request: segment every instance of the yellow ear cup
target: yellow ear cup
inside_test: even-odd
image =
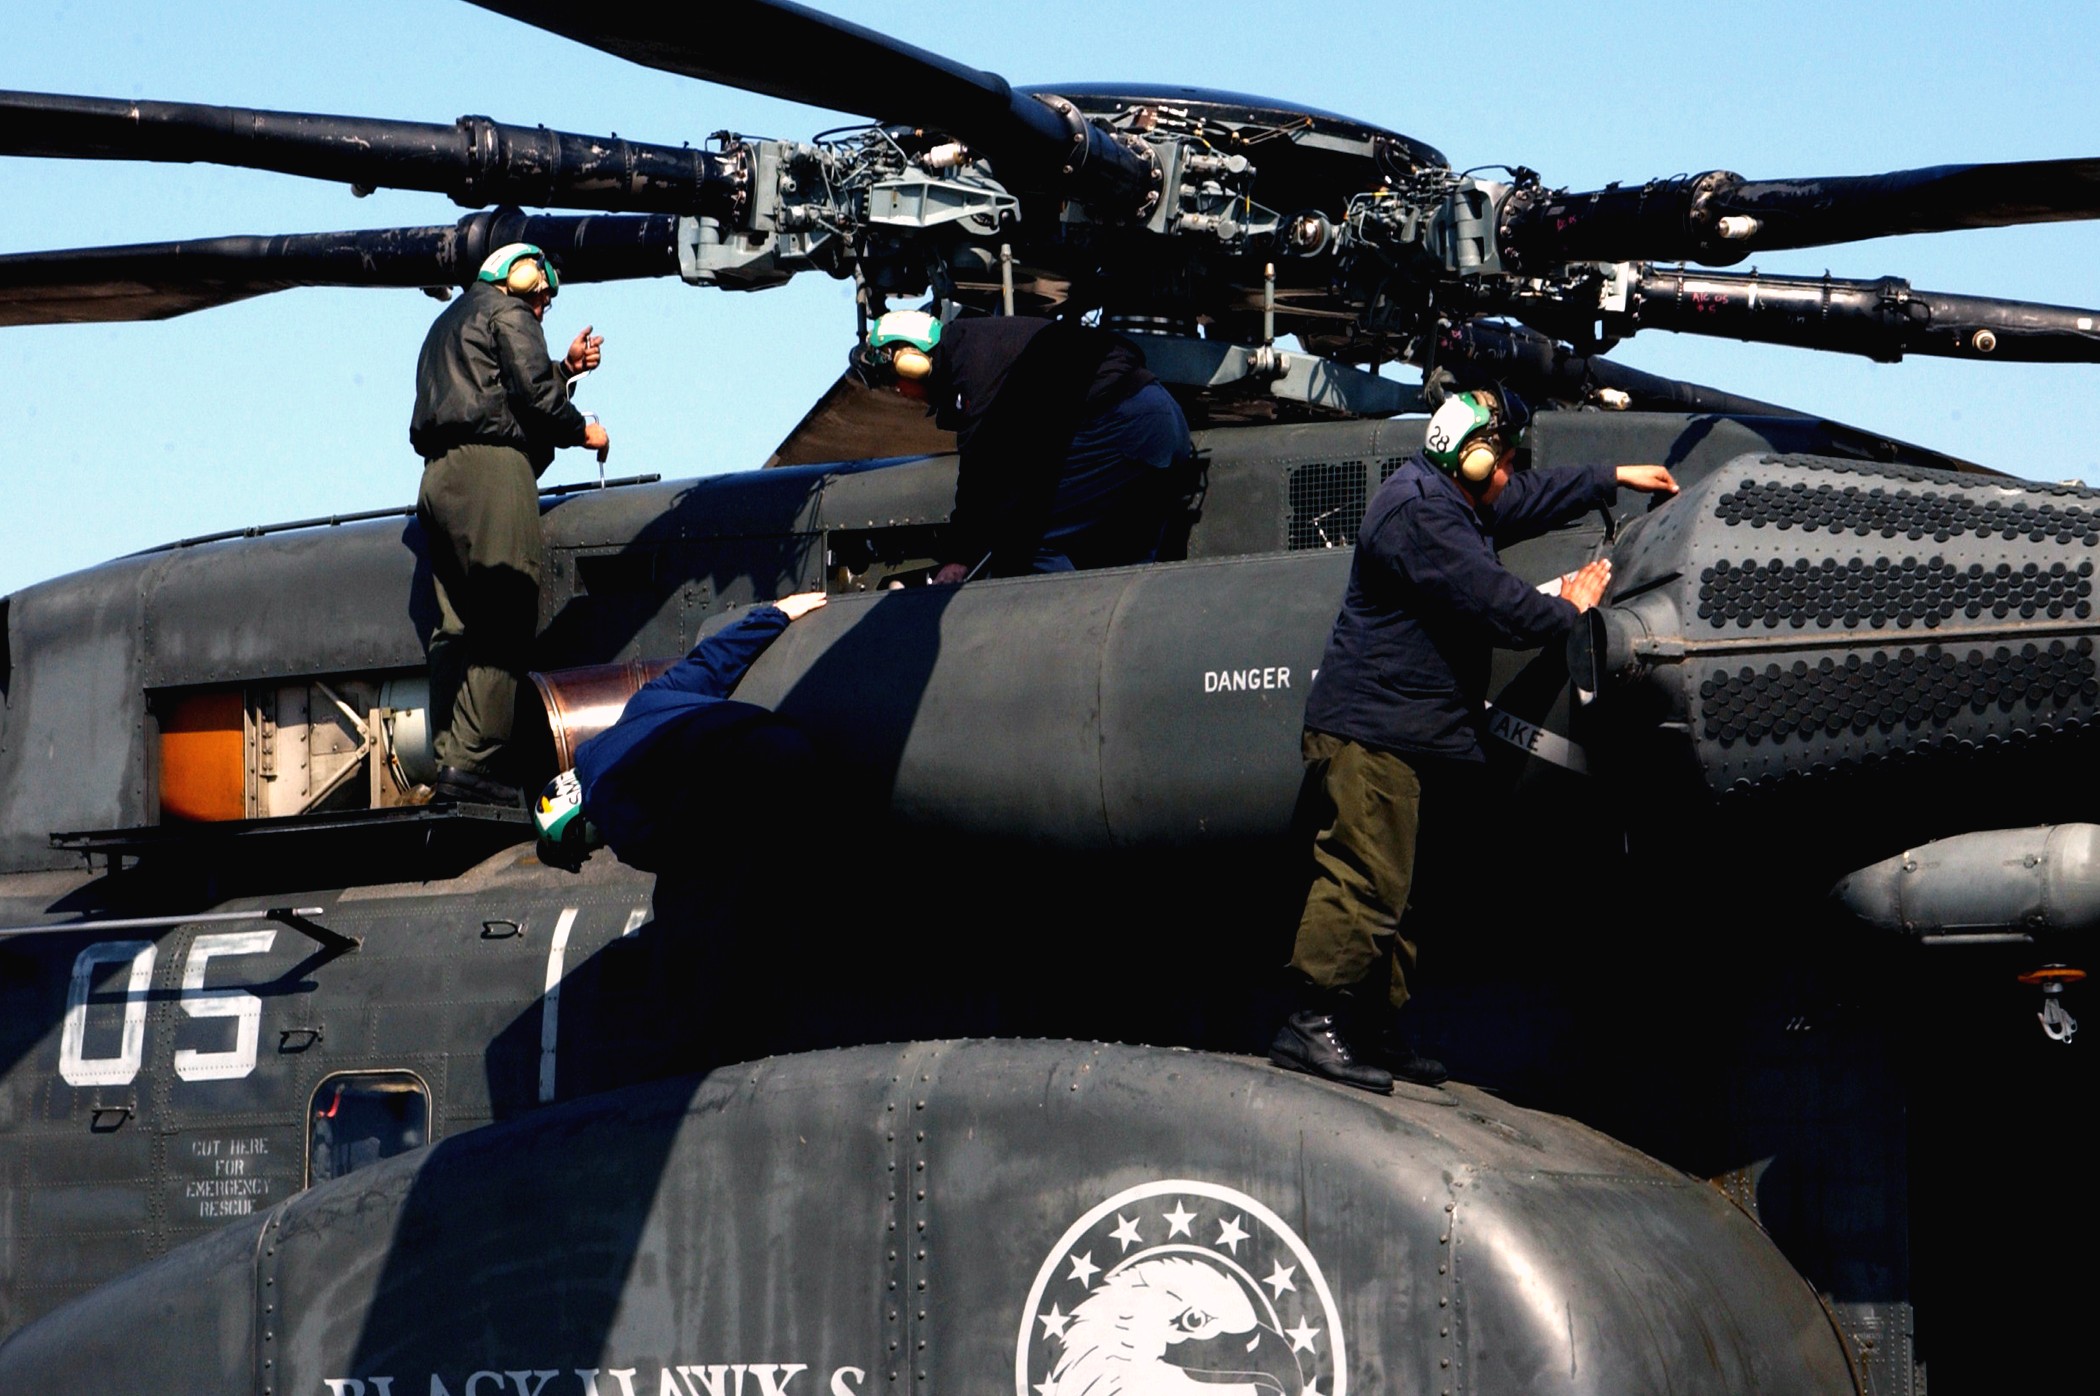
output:
[[[510,292],[521,295],[530,294],[543,288],[546,284],[545,272],[536,258],[521,256],[512,262],[505,276],[505,283]]]
[[[1466,446],[1462,451],[1459,462],[1459,475],[1470,484],[1483,484],[1491,478],[1501,455],[1498,442],[1492,437],[1485,437]]]
[[[911,380],[923,380],[932,373],[932,365],[929,356],[915,347],[906,346],[896,350],[892,358],[892,367],[900,378]]]

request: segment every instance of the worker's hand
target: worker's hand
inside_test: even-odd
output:
[[[1646,493],[1675,494],[1679,492],[1679,486],[1667,468],[1659,465],[1630,465],[1618,467],[1615,472],[1617,485]]]
[[[601,362],[603,337],[593,335],[593,326],[586,326],[573,340],[565,356],[564,365],[571,376],[596,369]]]
[[[828,595],[821,591],[811,591],[788,596],[772,603],[785,613],[791,623],[812,611],[827,605]]]
[[[932,575],[931,582],[938,585],[948,585],[962,583],[968,575],[969,569],[967,565],[959,562],[950,562],[940,566]]]
[[[603,426],[594,420],[588,420],[585,425],[583,445],[587,448],[594,450],[600,463],[606,462],[609,452],[609,436]]]
[[[1610,581],[1611,565],[1609,560],[1600,558],[1561,578],[1560,596],[1574,605],[1579,612],[1587,611],[1600,601]]]

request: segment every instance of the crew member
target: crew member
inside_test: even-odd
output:
[[[631,866],[655,873],[674,867],[721,835],[777,826],[814,758],[808,742],[793,726],[765,708],[728,697],[758,658],[791,622],[826,604],[825,593],[809,591],[758,607],[700,642],[680,662],[639,689],[613,725],[580,745],[574,768],[548,785],[535,806],[542,861],[574,869],[601,842]]]
[[[430,641],[432,739],[440,766],[435,797],[516,806],[521,793],[503,757],[537,622],[543,554],[536,484],[558,448],[585,445],[606,459],[608,434],[569,401],[569,380],[599,364],[603,339],[585,327],[559,363],[551,362],[540,323],[559,286],[557,270],[538,246],[515,242],[495,250],[484,262],[475,281],[442,312],[430,329],[419,356],[410,443],[425,462],[416,510],[428,543],[438,620]]]
[[[1142,353],[1130,339],[1079,323],[1028,316],[976,317],[944,323],[923,311],[896,311],[878,318],[861,359],[871,374],[931,403],[937,425],[956,433],[959,458],[956,498],[934,582],[953,584],[975,575],[1006,576],[1123,565],[1154,560],[1167,543],[1171,523],[1193,486],[1194,452],[1185,417],[1169,393],[1145,367]]]
[[[1431,416],[1423,449],[1395,470],[1365,510],[1342,606],[1308,697],[1302,745],[1309,785],[1325,818],[1313,844],[1313,878],[1299,922],[1291,964],[1298,1001],[1270,1046],[1276,1064],[1377,1092],[1389,1091],[1394,1076],[1427,1085],[1446,1079],[1443,1064],[1417,1053],[1396,1020],[1415,968],[1416,948],[1399,927],[1416,882],[1417,832],[1426,820],[1454,845],[1459,830],[1491,827],[1479,797],[1485,761],[1480,738],[1493,647],[1530,648],[1562,638],[1609,583],[1609,562],[1601,559],[1560,579],[1559,595],[1546,595],[1500,565],[1497,549],[1615,500],[1617,487],[1675,494],[1676,482],[1661,465],[1570,467],[1512,473],[1516,442],[1529,414],[1507,390],[1452,395]]]

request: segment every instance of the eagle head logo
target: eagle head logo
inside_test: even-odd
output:
[[[1346,1396],[1343,1343],[1331,1295],[1316,1263],[1294,1232],[1261,1203],[1228,1187],[1188,1180],[1171,1180],[1126,1191],[1103,1203],[1072,1226],[1037,1275],[1022,1330],[1016,1366],[1017,1396]]]

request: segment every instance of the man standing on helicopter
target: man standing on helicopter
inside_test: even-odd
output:
[[[1298,1001],[1271,1043],[1270,1058],[1279,1065],[1371,1091],[1388,1092],[1395,1077],[1430,1086],[1447,1079],[1443,1064],[1418,1053],[1396,1021],[1415,969],[1416,947],[1399,926],[1416,891],[1418,866],[1435,866],[1441,880],[1464,880],[1450,866],[1496,827],[1480,791],[1486,763],[1480,739],[1493,648],[1530,648],[1561,639],[1606,590],[1610,562],[1602,558],[1561,578],[1556,594],[1545,595],[1502,566],[1496,550],[1614,501],[1618,487],[1672,495],[1678,488],[1668,469],[1657,465],[1568,467],[1513,473],[1517,441],[1530,416],[1515,394],[1501,389],[1453,394],[1430,417],[1423,450],[1397,468],[1365,508],[1342,607],[1308,697],[1301,749],[1322,824],[1314,838],[1312,880],[1298,926],[1290,967]],[[1436,856],[1418,860],[1418,834],[1433,827]]]
[[[427,541],[438,619],[430,640],[430,709],[439,768],[436,798],[516,806],[521,794],[503,758],[537,623],[543,552],[536,482],[560,447],[586,446],[604,460],[610,445],[606,431],[572,405],[568,384],[600,362],[602,339],[585,327],[558,364],[549,358],[540,321],[558,290],[558,273],[545,253],[532,244],[512,243],[498,249],[484,261],[476,280],[437,317],[420,351],[410,443],[425,462],[416,511]]]

